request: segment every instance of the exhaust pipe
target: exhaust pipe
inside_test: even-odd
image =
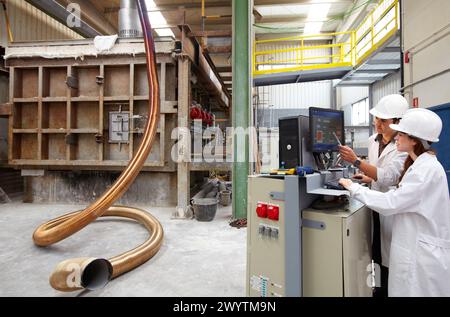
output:
[[[138,38],[143,36],[142,28],[139,19],[139,15],[137,7],[135,0],[120,0],[119,23],[119,38]]]
[[[77,259],[72,259],[61,262],[55,269],[50,278],[50,285],[56,290],[64,292],[70,292],[85,289],[93,291],[94,290],[100,289],[107,285],[111,279],[113,270],[112,264],[108,260],[92,258],[79,258]]]
[[[79,231],[100,217],[120,217],[134,220],[144,225],[150,234],[149,238],[141,245],[129,251],[108,260],[93,258],[84,258],[65,261],[58,265],[50,279],[51,286],[58,290],[67,292],[85,289],[96,289],[105,286],[110,280],[130,271],[148,261],[160,250],[164,237],[163,229],[159,221],[148,213],[140,209],[122,206],[112,206],[128,189],[138,175],[151,151],[156,135],[160,113],[160,96],[156,60],[155,46],[151,31],[151,27],[146,8],[145,0],[132,0],[123,2],[129,3],[134,2],[142,25],[146,54],[147,70],[150,92],[148,111],[148,121],[146,125],[142,142],[133,158],[114,184],[99,199],[82,211],[73,212],[50,221],[40,226],[33,234],[33,241],[38,246],[44,247],[49,246],[65,239]]]

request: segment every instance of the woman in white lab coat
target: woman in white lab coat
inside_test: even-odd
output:
[[[437,115],[427,109],[414,109],[407,112],[400,124],[390,126],[399,133],[396,138],[398,151],[407,152],[409,156],[405,164],[405,171],[397,188],[385,193],[374,191],[346,179],[342,179],[340,183],[350,191],[352,197],[360,201],[382,215],[393,217],[392,238],[390,255],[389,296],[395,297],[402,296],[450,296],[450,202],[448,185],[445,170],[430,149],[430,144],[439,141],[439,137],[442,130],[442,121]]]
[[[368,151],[369,157],[368,161],[360,160],[350,147],[340,147],[341,156],[344,160],[357,166],[365,175],[358,175],[364,183],[370,184],[372,190],[383,192],[388,192],[391,188],[399,183],[400,178],[408,154],[397,151],[394,138],[398,132],[391,129],[390,124],[398,123],[409,108],[407,100],[402,95],[394,94],[382,98],[375,108],[369,112],[375,117],[374,123],[377,133],[369,138]],[[387,297],[388,272],[390,247],[392,232],[392,224],[391,217],[387,217],[374,213],[373,218],[373,240],[372,255],[375,262],[381,266],[381,284],[374,294],[377,297]]]

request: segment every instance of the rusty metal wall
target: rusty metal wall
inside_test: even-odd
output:
[[[0,163],[8,161],[7,135],[8,136],[8,118],[0,118]],[[0,74],[0,104],[8,102],[9,98],[9,80],[8,76],[4,74]]]
[[[24,201],[28,203],[53,203],[76,204],[87,204],[94,201],[106,190],[112,185],[119,175],[118,173],[90,171],[78,172],[68,172],[46,171],[44,176],[38,177],[26,177],[26,188],[24,196]],[[175,206],[177,201],[177,176],[173,173],[163,173],[141,172],[125,195],[121,199],[117,201],[117,204],[127,205],[144,204],[161,207],[166,207]]]
[[[76,33],[66,26],[57,21],[23,0],[7,0],[7,7],[11,25],[11,27],[15,42],[45,40],[83,39],[80,35]],[[3,9],[0,9],[0,45],[6,47],[8,44],[8,38],[5,26],[6,24]]]
[[[12,199],[23,194],[24,188],[24,179],[21,175],[21,172],[17,170],[5,168],[0,168],[0,188],[2,188],[8,196]]]

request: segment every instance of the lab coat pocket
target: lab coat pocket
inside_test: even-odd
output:
[[[450,241],[437,238],[421,234],[418,238],[417,245],[417,258],[415,267],[414,290],[416,296],[450,296]]]
[[[390,271],[389,282],[389,296],[394,297],[402,297],[409,296],[410,283],[412,262],[411,261],[411,251],[394,243],[392,243],[390,253],[391,254],[389,266]]]

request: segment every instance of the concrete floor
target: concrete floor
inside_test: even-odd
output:
[[[67,212],[79,210],[84,206],[29,204],[15,203],[0,205],[0,296],[107,296],[130,297],[142,296],[181,297],[209,297],[213,296],[234,297],[245,296],[246,229],[236,229],[227,225],[231,215],[231,208],[219,208],[215,221],[208,223],[201,223],[196,221],[170,220],[173,208],[150,208],[143,206],[137,206],[154,214],[162,223],[165,233],[165,239],[162,249],[154,258],[135,270],[110,282],[104,289],[91,292],[81,292],[66,294],[55,291],[49,286],[48,279],[55,266],[62,260],[80,257],[99,257],[108,258],[133,248],[146,240],[148,234],[143,227],[135,223],[121,220],[109,219],[99,220],[68,239],[48,248],[37,248],[32,241],[32,232],[42,223]]]

